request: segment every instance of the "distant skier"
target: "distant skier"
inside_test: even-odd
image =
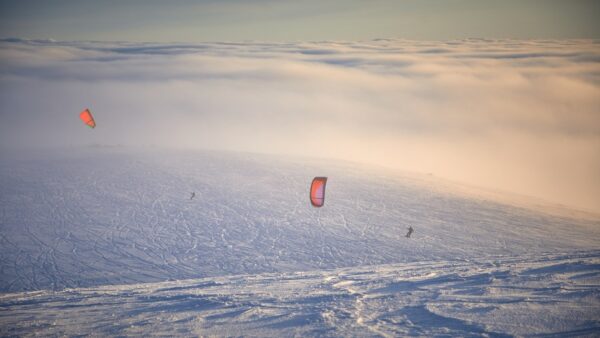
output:
[[[192,192],[191,195],[190,200],[192,200],[195,196],[195,192]]]
[[[412,226],[409,226],[408,231],[405,237],[410,238],[410,237],[414,230],[413,230]]]

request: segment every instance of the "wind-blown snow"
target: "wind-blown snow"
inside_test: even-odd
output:
[[[3,155],[0,162],[0,290],[0,335],[75,335],[80,333],[149,335],[349,336],[458,335],[464,336],[525,334],[594,335],[600,330],[600,252],[600,225],[597,219],[560,216],[457,193],[444,188],[435,178],[410,175],[397,176],[349,163],[238,153],[92,147]],[[310,207],[308,189],[312,176],[329,176],[325,206],[319,209]],[[409,224],[416,230],[410,240],[404,237]]]
[[[0,296],[0,320],[0,335],[77,335],[87,332],[99,335],[216,336],[417,336],[508,337],[513,335],[546,336],[597,336],[600,331],[600,294],[600,251],[586,253],[525,255],[516,258],[490,257],[468,261],[422,262],[414,263],[278,274],[246,275],[124,286],[110,286],[87,289],[71,289],[59,292],[41,291]]]
[[[406,177],[390,177],[334,162],[302,162],[265,156],[188,151],[172,152],[156,150],[139,151],[95,148],[54,151],[2,161],[0,165],[0,186],[1,265],[0,290],[15,291],[147,282],[247,273],[286,272],[428,260],[468,259],[490,255],[515,255],[598,248],[600,243],[598,222],[556,217],[494,202],[453,195]],[[329,175],[325,208],[315,209],[308,204],[308,188],[313,176]],[[408,225],[416,230],[412,239],[404,238]],[[190,200],[192,190],[197,196]]]

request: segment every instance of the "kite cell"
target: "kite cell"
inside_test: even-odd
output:
[[[94,119],[89,109],[86,109],[80,113],[80,117],[83,122],[87,125],[92,128],[95,128],[96,124]]]
[[[315,177],[312,182],[310,190],[310,198],[311,204],[315,207],[322,207],[324,204],[325,192],[325,188],[327,180],[327,177]]]

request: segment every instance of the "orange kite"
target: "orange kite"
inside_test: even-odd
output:
[[[83,122],[87,125],[92,128],[94,128],[96,125],[95,121],[89,109],[86,109],[80,113],[80,117]]]
[[[325,193],[325,188],[327,180],[327,177],[315,177],[312,182],[310,190],[310,198],[311,204],[315,207],[321,207],[324,205]]]

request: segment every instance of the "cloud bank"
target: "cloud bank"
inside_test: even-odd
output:
[[[481,186],[541,197],[547,200],[596,211],[600,210],[600,42],[591,40],[489,40],[481,39],[433,42],[382,39],[362,42],[228,43],[180,44],[65,42],[7,39],[0,42],[0,141],[4,147],[31,146],[57,146],[99,143],[209,148],[337,158],[426,173]],[[83,127],[76,114],[87,106],[94,112],[99,126],[93,132]]]

